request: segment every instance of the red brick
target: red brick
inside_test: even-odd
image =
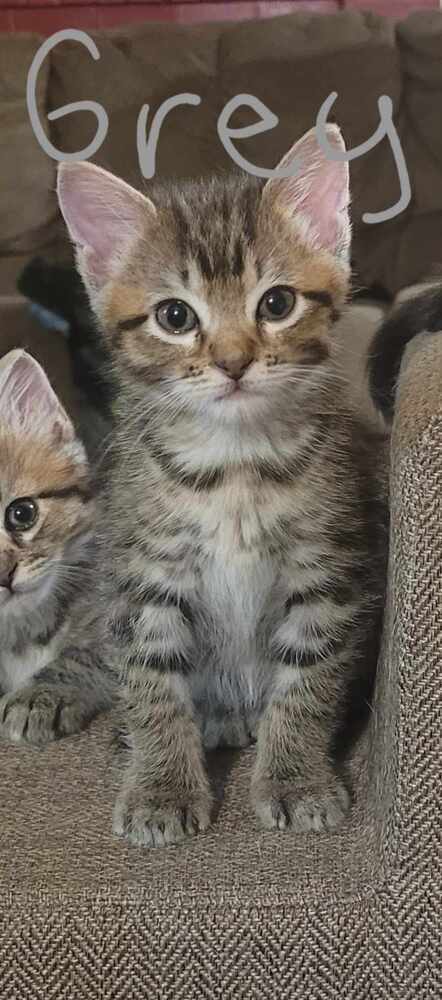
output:
[[[150,20],[157,21],[177,21],[175,7],[169,3],[141,4],[127,3],[97,8],[98,27],[110,27],[137,22],[146,22]]]
[[[439,0],[370,0],[369,5],[366,0],[345,0],[345,7],[363,9],[367,9],[367,6],[376,13],[394,17],[404,16],[416,10],[432,9],[439,8]]]
[[[0,32],[8,32],[12,30],[12,12],[5,10],[0,12]]]
[[[33,31],[45,35],[50,35],[64,28],[91,29],[97,27],[97,16],[95,7],[90,5],[86,8],[68,5],[61,8],[25,10],[21,9],[13,12],[13,30],[18,31]]]

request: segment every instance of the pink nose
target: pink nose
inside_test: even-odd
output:
[[[252,362],[253,358],[251,355],[240,355],[238,356],[228,356],[224,358],[215,358],[214,361],[215,366],[221,370],[230,378],[236,381],[239,381]]]

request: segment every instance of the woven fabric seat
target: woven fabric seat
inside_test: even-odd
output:
[[[98,721],[88,732],[39,752],[25,748],[1,747],[1,870],[0,993],[2,1000],[49,998],[61,1000],[140,1000],[145,997],[190,1000],[269,1000],[274,998],[328,1000],[431,1000],[441,995],[441,814],[440,810],[442,621],[441,617],[442,559],[442,338],[433,335],[417,344],[402,375],[392,449],[392,546],[388,609],[372,721],[351,765],[357,804],[342,831],[329,835],[270,834],[258,830],[247,798],[252,752],[212,755],[210,766],[219,804],[211,831],[183,847],[153,851],[130,848],[111,835],[111,813],[119,769],[111,717]]]

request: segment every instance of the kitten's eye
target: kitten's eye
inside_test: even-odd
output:
[[[286,286],[275,286],[264,293],[259,303],[257,311],[257,317],[262,320],[273,322],[285,319],[293,310],[296,300],[296,294],[293,289]]]
[[[169,333],[180,335],[186,333],[196,330],[199,326],[199,321],[197,316],[193,309],[182,300],[174,299],[170,299],[160,304],[156,310],[156,317],[157,321],[162,328]]]
[[[37,503],[32,498],[22,498],[13,501],[7,508],[5,514],[5,529],[11,532],[23,532],[27,531],[34,526],[38,518],[39,512]]]

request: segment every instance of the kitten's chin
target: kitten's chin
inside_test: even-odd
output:
[[[214,419],[228,422],[237,421],[256,420],[258,414],[267,412],[269,401],[265,394],[254,389],[236,387],[219,390],[207,399],[207,405]]]

